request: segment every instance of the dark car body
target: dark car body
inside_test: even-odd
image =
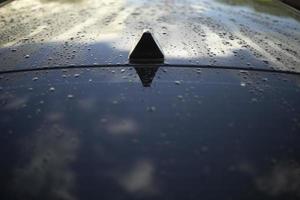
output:
[[[0,9],[1,23],[0,38],[0,199],[52,200],[101,199],[164,199],[247,200],[300,199],[300,194],[300,50],[299,39],[300,33],[299,14],[275,1],[226,1],[220,0],[210,1],[38,1],[12,1]],[[128,64],[128,53],[141,36],[143,28],[148,28],[160,44],[165,56],[165,63]]]

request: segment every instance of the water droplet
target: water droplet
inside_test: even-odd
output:
[[[80,74],[74,74],[75,79],[76,78],[80,76]]]
[[[258,101],[257,98],[252,98],[251,101],[253,102],[257,102]]]
[[[149,106],[151,107],[147,107],[147,111],[151,112],[155,112],[156,111],[156,107],[154,106]]]
[[[249,71],[242,70],[238,71],[242,74],[246,74],[247,76],[248,72]]]
[[[181,81],[176,81],[174,82],[176,85],[180,85],[181,83]]]
[[[55,88],[54,87],[50,87],[49,89],[51,92],[55,91]]]
[[[201,149],[202,152],[207,152],[208,151],[208,147],[206,146],[202,146]]]
[[[33,77],[32,80],[34,81],[36,81],[40,78],[36,77]]]
[[[30,55],[26,55],[23,57],[28,58],[30,57]]]
[[[182,95],[178,95],[177,98],[179,99],[183,99],[183,96]]]
[[[246,83],[245,82],[241,82],[240,85],[240,86],[245,87],[246,85]]]
[[[265,60],[262,61],[266,64],[269,64],[269,61]]]
[[[70,94],[69,94],[66,96],[70,99],[74,98],[74,95]]]
[[[107,123],[108,120],[105,118],[103,118],[99,121],[102,123]]]

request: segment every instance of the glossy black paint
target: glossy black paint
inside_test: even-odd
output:
[[[143,87],[134,68],[112,68],[55,70],[1,75],[0,84],[0,138],[1,142],[0,153],[1,199],[166,199],[283,199],[299,199],[300,142],[300,98],[299,75],[291,75],[233,70],[163,67],[158,69],[150,87]]]
[[[28,200],[141,199],[270,200],[292,200],[300,198],[300,135],[300,85],[298,72],[300,63],[299,14],[272,0],[156,1],[120,0],[23,0],[12,2],[0,8],[0,187],[0,199]],[[164,50],[167,66],[128,66],[129,52],[145,28],[151,29]],[[273,71],[274,69],[290,71],[290,75]]]

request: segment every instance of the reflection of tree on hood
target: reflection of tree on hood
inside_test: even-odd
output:
[[[281,5],[277,3],[272,0],[216,0],[222,3],[228,4],[232,6],[245,6],[253,8],[255,11],[269,14],[277,16],[289,16],[293,13],[287,9],[283,9],[285,8]]]

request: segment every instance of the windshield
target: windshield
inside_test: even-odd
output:
[[[165,55],[166,63],[179,64],[257,68],[300,72],[300,25],[298,12],[286,7],[285,5],[274,0],[246,0],[236,1],[232,0],[186,1],[167,0],[163,1],[109,0],[102,1],[96,0],[17,0],[0,7],[0,70],[39,68],[57,66],[126,64],[128,60],[128,54],[142,34],[143,29],[150,29],[159,43]]]

